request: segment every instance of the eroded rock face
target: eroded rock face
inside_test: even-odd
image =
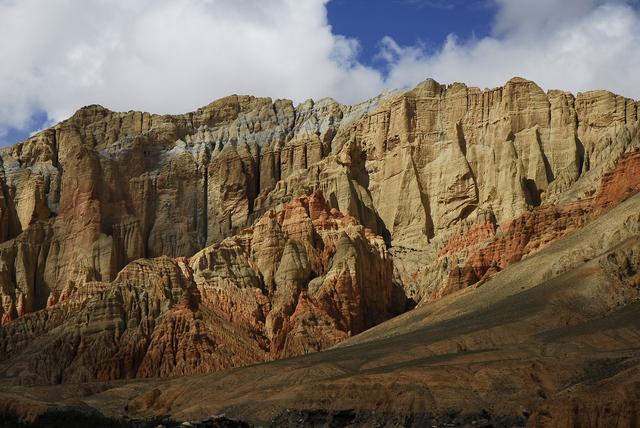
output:
[[[638,102],[603,91],[574,95],[559,91],[545,92],[532,82],[516,77],[498,89],[482,90],[457,83],[445,86],[429,79],[411,90],[386,93],[358,105],[346,106],[329,99],[302,103],[232,95],[185,115],[163,116],[137,112],[116,113],[96,105],[80,109],[71,118],[14,146],[0,150],[0,321],[8,357],[36,345],[42,333],[60,327],[59,350],[52,371],[19,363],[10,370],[41,382],[191,374],[327,348],[408,308],[406,298],[423,303],[489,280],[494,275],[598,217],[640,189]],[[100,314],[110,321],[109,334],[85,334],[76,326]]]
[[[452,237],[440,253],[441,259],[446,259],[453,254],[459,257],[463,251],[467,251],[469,255],[464,266],[458,266],[449,270],[447,284],[444,288],[435,290],[436,296],[450,293],[462,288],[484,281],[494,274],[506,268],[511,264],[535,253],[557,239],[572,232],[640,190],[640,160],[639,151],[622,156],[613,170],[604,175],[600,189],[595,197],[587,198],[571,203],[554,205],[548,204],[538,207],[503,225],[504,230],[496,234],[496,223],[481,223],[473,227],[466,232]]]
[[[233,96],[215,102],[195,112],[180,116],[160,116],[137,112],[115,113],[98,106],[85,107],[69,119],[15,146],[1,150],[0,235],[0,258],[11,279],[2,283],[3,318],[15,319],[18,300],[24,300],[25,312],[44,308],[49,297],[56,299],[65,287],[72,286],[78,270],[88,271],[89,280],[111,281],[126,264],[141,257],[190,256],[208,245],[218,242],[250,225],[263,213],[313,189],[322,189],[330,199],[332,207],[354,215],[370,227],[377,228],[374,210],[365,188],[355,180],[347,163],[349,156],[331,156],[331,143],[342,122],[355,120],[366,113],[367,107],[354,108],[342,106],[331,100],[304,103],[295,110],[291,102]],[[29,269],[23,269],[22,250],[17,240],[30,247]],[[38,271],[36,278],[21,278],[20,270]],[[34,236],[33,228],[46,230],[45,236]],[[34,298],[34,287],[43,298]]]
[[[269,211],[260,218],[255,226],[204,249],[190,258],[169,258],[141,259],[128,264],[111,283],[87,281],[66,293],[59,301],[50,301],[47,309],[28,314],[6,325],[1,332],[3,371],[23,383],[80,382],[140,377],[166,377],[206,373],[281,357],[297,355],[323,349],[405,311],[406,301],[403,290],[392,282],[392,261],[382,238],[358,223],[355,218],[328,208],[320,192],[308,197],[294,200],[279,212]]]

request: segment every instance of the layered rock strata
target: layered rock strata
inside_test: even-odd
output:
[[[232,95],[186,115],[158,115],[136,112],[116,113],[96,105],[83,108],[67,120],[0,152],[0,323],[6,359],[43,346],[55,329],[62,360],[52,363],[52,373],[37,368],[40,363],[12,362],[10,372],[37,382],[188,374],[323,349],[409,308],[404,297],[421,304],[486,281],[499,272],[587,224],[639,190],[639,103],[602,90],[574,95],[556,90],[545,92],[531,81],[515,77],[500,88],[488,90],[427,80],[411,90],[390,92],[351,107],[327,99],[294,105],[291,101]],[[99,312],[103,319],[85,335],[78,325],[91,324]]]
[[[392,282],[392,261],[382,238],[336,210],[329,210],[321,194],[317,193],[307,198],[295,199],[278,212],[270,211],[263,215],[253,227],[202,250],[190,258],[169,258],[141,259],[128,264],[111,283],[90,281],[68,291],[57,301],[50,301],[47,309],[27,314],[7,324],[0,332],[1,365],[3,373],[24,384],[79,382],[140,377],[169,377],[211,372],[242,365],[321,350],[403,312],[407,303],[403,290]]]

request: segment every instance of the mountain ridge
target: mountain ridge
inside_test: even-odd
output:
[[[562,255],[532,287],[571,272],[591,278],[579,265],[608,252],[615,255],[610,267],[620,275],[598,274],[610,291],[633,310],[636,264],[632,249],[620,256],[615,249],[626,235],[632,246],[639,219],[617,220],[621,206],[632,206],[640,187],[640,104],[603,90],[574,95],[558,90],[545,91],[527,79],[513,78],[502,87],[482,91],[459,83],[444,86],[430,79],[409,90],[389,92],[350,107],[328,99],[300,102],[231,95],[184,115],[156,115],[134,111],[117,113],[96,105],[81,108],[70,118],[0,153],[0,373],[7,382],[37,388],[42,385],[206,374],[235,367],[319,351],[366,337],[410,315],[473,295],[485,300],[498,280],[560,242],[569,242],[593,224],[611,223],[613,238],[597,242]],[[607,314],[611,303],[606,293],[597,292],[593,314]],[[560,315],[572,320],[570,306],[560,306]]]
[[[115,110],[98,103],[89,104],[78,108],[70,117],[59,122],[48,128],[50,128],[68,120],[80,111],[95,108],[101,109],[111,113],[139,113],[157,116],[182,116],[196,113],[218,102],[230,99],[246,97],[258,99],[268,99],[274,104],[279,101],[291,102],[297,108],[304,104],[311,103],[333,102],[348,107],[355,107],[369,103],[373,100],[387,96],[392,96],[422,86],[428,86],[432,84],[448,89],[454,86],[462,85],[471,90],[476,90],[482,92],[494,91],[503,88],[504,86],[487,87],[483,88],[476,86],[468,86],[463,82],[456,81],[454,82],[443,84],[432,78],[427,78],[412,88],[398,89],[387,89],[376,96],[353,104],[342,103],[333,97],[324,97],[317,99],[309,98],[296,104],[291,99],[285,98],[275,98],[268,96],[260,96],[245,94],[234,93],[217,98],[207,104],[185,113],[154,113],[150,111],[142,110]],[[594,89],[576,92],[567,91],[558,88],[552,89],[542,90],[547,94],[554,92],[560,92],[572,95],[575,98],[580,95],[588,95],[601,92],[616,97],[622,97],[635,101],[637,104],[640,100],[636,100],[623,94],[610,91],[606,89]],[[524,77],[518,76],[514,76],[505,83],[520,83],[535,82]],[[37,134],[46,130],[46,129],[38,131],[28,138],[10,145],[11,146],[22,143]]]

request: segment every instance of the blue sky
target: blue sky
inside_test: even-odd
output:
[[[429,77],[446,84],[457,81],[484,88],[499,86],[515,75],[532,79],[545,89],[562,89],[574,92],[605,88],[640,100],[640,0],[109,0],[0,0],[0,109],[0,146],[14,143],[36,131],[69,117],[79,107],[96,103],[117,111],[142,110],[157,113],[180,113],[190,111],[231,93],[292,99],[296,102],[329,96],[345,103],[354,103],[376,95],[384,89],[410,87]]]
[[[19,128],[13,127],[7,127],[5,136],[0,137],[0,147],[10,145],[21,141],[29,137],[32,132],[39,130],[47,126],[49,121],[46,112],[38,110],[31,113],[27,123],[26,123],[24,127]]]
[[[495,4],[485,0],[332,0],[327,7],[328,19],[334,33],[356,38],[361,43],[361,52],[359,56],[362,62],[384,71],[386,65],[383,61],[375,60],[380,48],[380,42],[386,36],[391,36],[399,45],[409,46],[418,44],[431,51],[436,51],[442,46],[448,35],[453,33],[464,39],[485,37],[489,34],[496,10]]]

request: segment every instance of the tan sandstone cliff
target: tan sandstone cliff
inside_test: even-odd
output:
[[[99,106],[84,107],[67,120],[14,146],[0,150],[0,309],[4,372],[33,382],[179,375],[207,371],[322,349],[385,320],[416,303],[422,304],[469,286],[482,284],[500,271],[598,217],[638,190],[640,171],[639,103],[605,91],[577,94],[543,90],[532,82],[516,77],[498,89],[482,90],[457,83],[446,86],[429,79],[409,91],[390,92],[351,107],[327,99],[302,103],[232,95],[186,115],[162,116],[136,112],[116,113]],[[42,346],[58,350],[41,357]]]

